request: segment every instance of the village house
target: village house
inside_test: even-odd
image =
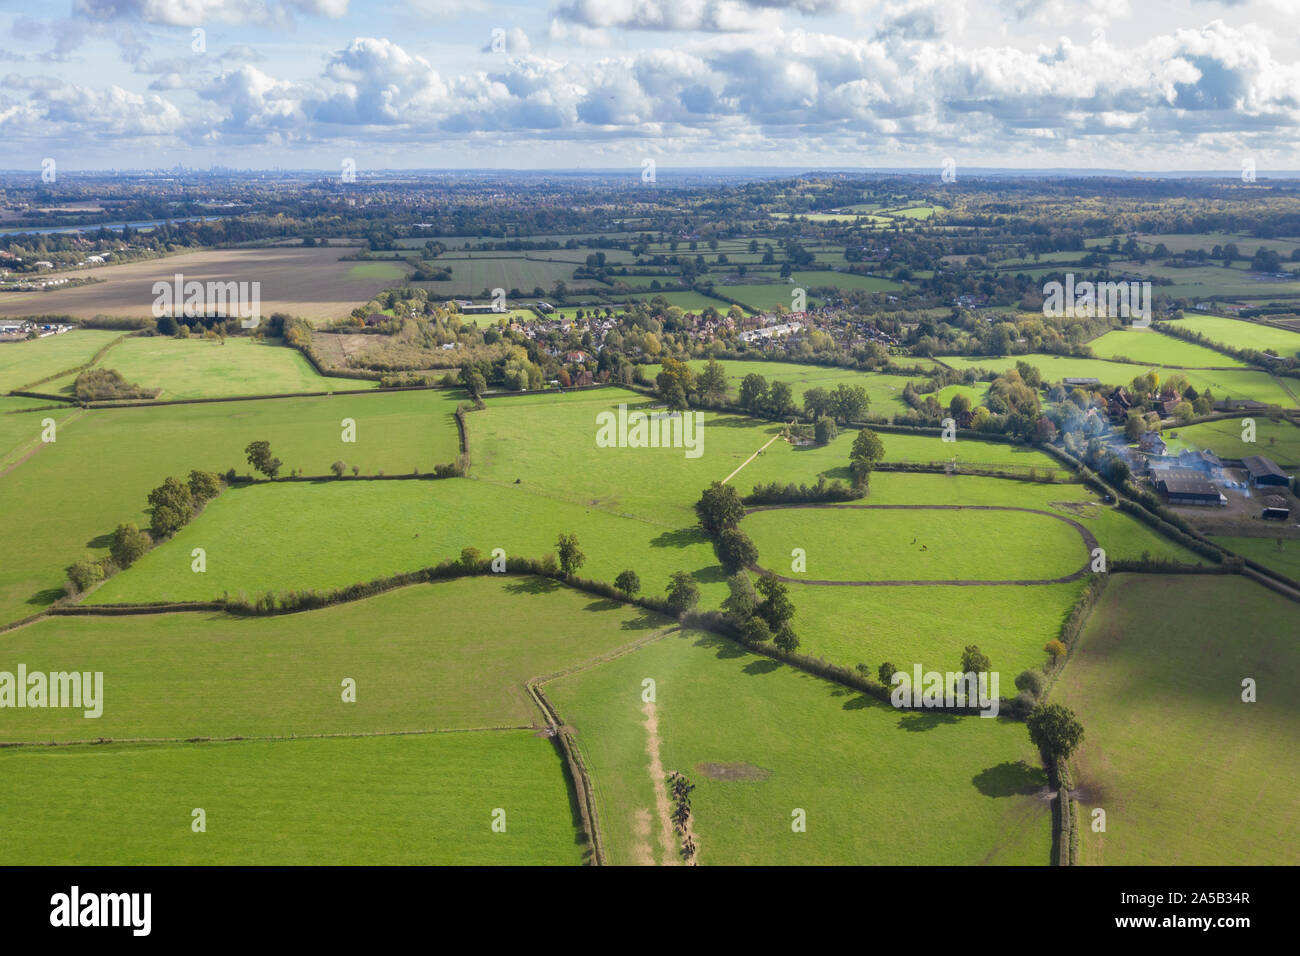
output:
[[[1139,447],[1141,451],[1147,454],[1153,454],[1164,456],[1167,451],[1167,445],[1158,432],[1150,431],[1146,431],[1141,434],[1139,438]]]

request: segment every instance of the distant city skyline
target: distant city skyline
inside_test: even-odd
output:
[[[1275,27],[1295,10],[1292,0],[985,0],[956,4],[926,0],[570,0],[511,3],[435,0],[68,0],[45,10],[0,0],[0,128],[6,168],[38,170],[49,157],[64,171],[169,169],[336,170],[351,159],[360,178],[377,171],[502,169],[598,172],[640,168],[648,158],[666,173],[676,168],[890,171],[938,169],[946,159],[967,170],[1233,173],[1249,162],[1263,179],[1300,166],[1300,35]]]

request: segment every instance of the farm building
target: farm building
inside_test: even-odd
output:
[[[1212,475],[1219,469],[1223,468],[1223,461],[1215,454],[1209,450],[1197,451],[1186,449],[1177,455],[1179,467],[1195,470],[1207,475]]]
[[[1243,467],[1248,471],[1250,484],[1256,487],[1279,486],[1285,487],[1289,484],[1290,480],[1277,464],[1270,459],[1260,456],[1243,456],[1242,461]]]
[[[1264,507],[1261,513],[1263,519],[1288,521],[1290,514],[1290,508],[1287,499],[1281,495],[1268,495],[1263,499]]]
[[[1064,387],[1068,388],[1077,387],[1090,387],[1097,386],[1101,384],[1099,379],[1094,377],[1065,377],[1062,381]]]
[[[1148,431],[1141,434],[1139,441],[1139,447],[1142,452],[1152,454],[1165,455],[1167,450],[1167,446],[1165,442],[1161,437],[1159,433],[1152,431]]]
[[[1211,483],[1198,475],[1194,477],[1169,477],[1169,471],[1176,471],[1172,469],[1153,478],[1154,487],[1171,504],[1211,506],[1226,506],[1227,500]]]

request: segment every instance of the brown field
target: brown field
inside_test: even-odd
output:
[[[159,259],[60,273],[70,278],[91,276],[105,281],[59,291],[6,294],[0,297],[0,317],[58,314],[87,319],[99,314],[120,317],[152,317],[153,282],[172,279],[176,272],[196,281],[259,281],[261,285],[261,310],[264,317],[279,311],[301,316],[314,323],[341,317],[395,282],[377,273],[353,269],[366,263],[338,261],[347,251],[339,248],[265,248],[202,250]]]

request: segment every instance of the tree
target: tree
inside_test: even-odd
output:
[[[151,507],[151,534],[157,540],[172,535],[190,520],[194,512],[194,500],[188,485],[173,476],[149,493],[148,502]]]
[[[126,569],[147,552],[152,544],[152,540],[147,532],[142,531],[133,523],[124,523],[119,525],[114,533],[110,547],[110,554],[114,562],[121,568]]]
[[[701,526],[708,534],[716,536],[725,528],[734,528],[744,515],[745,509],[739,495],[733,486],[714,481],[703,493],[695,508]]]
[[[722,603],[722,608],[730,614],[735,621],[744,622],[753,617],[757,602],[757,596],[747,571],[741,570],[730,576],[727,581],[730,594]]]
[[[486,388],[486,379],[480,370],[470,364],[460,368],[459,378],[460,384],[464,387],[471,398],[478,402]]]
[[[761,576],[757,585],[758,592],[765,598],[756,608],[756,614],[762,617],[774,631],[793,617],[796,609],[789,598],[786,585],[770,573]]]
[[[656,387],[661,397],[665,399],[672,410],[683,410],[687,407],[688,397],[695,388],[695,380],[694,373],[687,364],[666,356],[662,361],[661,370],[656,377]]]
[[[880,683],[887,687],[891,685],[892,677],[897,671],[896,666],[890,662],[884,662],[879,667],[878,672]]]
[[[1015,685],[1018,690],[1030,693],[1036,698],[1041,694],[1044,686],[1043,676],[1037,670],[1025,670],[1015,678]]]
[[[270,478],[276,477],[282,465],[281,461],[271,455],[269,441],[253,441],[245,449],[248,463],[258,471]]]
[[[803,406],[805,414],[815,420],[829,414],[832,408],[831,395],[826,389],[819,387],[813,387],[806,390],[803,395]]]
[[[758,550],[749,537],[739,528],[725,528],[719,533],[715,545],[715,550],[724,569],[731,573],[754,566],[758,559]]]
[[[793,393],[791,385],[786,382],[776,381],[771,383],[767,393],[766,406],[767,411],[774,417],[784,417],[794,414],[796,407],[793,400]]]
[[[585,563],[585,555],[579,548],[576,534],[562,534],[558,536],[556,545],[561,571],[566,576],[573,574]]]
[[[347,466],[345,462],[341,460],[336,460],[330,467],[336,477],[341,477],[345,474]]]
[[[829,416],[824,415],[815,421],[814,430],[814,436],[816,441],[820,444],[827,444],[835,439],[839,433],[834,419]]]
[[[761,644],[772,639],[772,633],[766,621],[755,614],[743,622],[740,626],[740,631],[743,639],[752,645]]]
[[[863,428],[859,432],[854,441],[850,454],[850,468],[857,486],[864,486],[875,463],[883,457],[884,447],[877,434],[869,428]]]
[[[678,615],[682,614],[692,609],[698,604],[700,596],[698,586],[690,573],[683,571],[677,571],[672,574],[667,588],[667,597],[670,608]]]
[[[1054,639],[1044,644],[1044,651],[1051,655],[1054,660],[1058,660],[1066,654],[1066,647],[1060,640]]]
[[[986,673],[991,672],[991,665],[988,657],[981,652],[977,645],[967,645],[964,649],[961,659],[961,673]]]
[[[955,393],[949,403],[948,411],[955,420],[971,410],[971,402],[969,397],[961,393]]]
[[[829,397],[830,405],[828,412],[837,422],[846,423],[852,421],[859,421],[865,416],[869,406],[869,398],[863,386],[840,383]]]
[[[639,577],[635,571],[629,569],[621,572],[617,575],[614,581],[614,586],[628,597],[635,595],[641,588],[641,583]]]
[[[728,381],[723,367],[714,359],[710,358],[704,369],[700,373],[696,384],[697,392],[706,403],[718,404],[726,401],[728,390]]]
[[[739,391],[739,404],[747,411],[754,412],[761,411],[766,402],[768,391],[768,383],[764,377],[755,373],[749,373],[742,380]]]
[[[482,558],[480,550],[473,547],[466,547],[462,549],[460,558],[462,566],[468,569],[472,569],[476,568],[481,564]]]
[[[1068,759],[1084,738],[1084,730],[1072,711],[1060,704],[1039,704],[1030,714],[1027,721],[1032,742],[1050,756],[1057,759]]]
[[[799,646],[800,642],[789,624],[785,622],[776,633],[773,639],[776,646],[784,652],[788,654],[793,653]]]
[[[189,475],[188,486],[192,497],[196,503],[203,503],[214,498],[221,492],[221,482],[219,476],[215,473],[198,470],[192,470]]]

